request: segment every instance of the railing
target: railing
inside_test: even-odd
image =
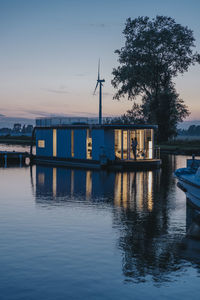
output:
[[[99,123],[98,118],[76,117],[54,117],[50,118],[40,118],[36,119],[36,126],[44,127],[53,126],[58,126],[76,124],[97,124]],[[102,118],[103,123],[105,123],[106,118]]]
[[[154,158],[156,159],[160,159],[160,147],[155,147],[154,150]]]
[[[143,160],[148,159],[146,160],[153,159],[160,159],[160,147],[156,147],[153,149],[154,148],[145,149],[141,148],[137,148],[136,155],[137,159],[139,160]],[[117,150],[115,146],[115,154],[116,158],[124,160],[130,160],[134,159],[134,155],[132,149],[126,150],[124,148],[123,153],[123,157],[122,154],[121,149],[119,149]]]

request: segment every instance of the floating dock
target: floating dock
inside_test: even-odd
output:
[[[24,152],[6,151],[0,151],[0,166],[2,166],[6,167],[6,166],[11,164],[14,165],[24,165],[26,163],[26,159],[29,158],[30,158],[30,154],[28,152]]]

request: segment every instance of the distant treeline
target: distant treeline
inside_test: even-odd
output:
[[[181,136],[179,135],[184,136],[200,136],[200,125],[191,125],[187,130],[185,129],[178,129],[178,135]]]

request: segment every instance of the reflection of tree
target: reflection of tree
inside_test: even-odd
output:
[[[123,260],[123,272],[126,277],[131,277],[138,281],[143,280],[146,275],[152,275],[155,280],[162,280],[163,275],[177,269],[178,259],[176,255],[176,237],[173,237],[168,240],[165,235],[166,229],[166,223],[162,223],[157,214],[154,211],[145,215],[127,210],[122,213],[120,221],[124,223],[123,231],[121,231],[119,241],[119,247],[124,251]],[[160,217],[162,216],[162,212],[160,212]]]
[[[124,206],[121,200],[121,210],[114,210],[114,223],[120,230],[120,235],[118,245],[123,253],[122,267],[124,275],[130,279],[138,281],[143,281],[148,274],[156,281],[161,281],[166,280],[168,276],[172,271],[177,271],[180,267],[180,261],[177,249],[177,244],[182,237],[169,233],[169,212],[170,204],[169,193],[174,183],[172,179],[173,174],[172,170],[173,166],[172,162],[167,163],[167,156],[162,171],[146,172],[141,172],[135,173],[136,183],[131,187],[136,191],[131,194],[129,201],[129,205]],[[123,197],[123,191],[120,196]],[[151,198],[152,204],[149,204]],[[152,180],[150,175],[152,173]],[[139,203],[142,205],[137,205]]]

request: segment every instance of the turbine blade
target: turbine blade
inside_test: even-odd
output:
[[[100,60],[99,58],[98,65],[98,80],[100,80]]]
[[[98,82],[99,84],[98,80],[95,88],[95,89],[93,93],[94,96],[96,91],[96,90],[98,86]]]

